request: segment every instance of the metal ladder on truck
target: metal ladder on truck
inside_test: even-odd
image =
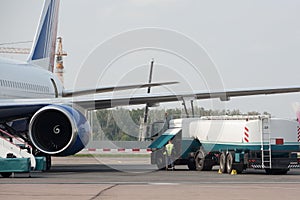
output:
[[[272,159],[271,140],[271,134],[270,117],[268,116],[262,116],[261,119],[261,149],[262,167],[264,169],[271,169],[272,167]]]

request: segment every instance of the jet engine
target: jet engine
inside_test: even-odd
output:
[[[88,122],[84,115],[79,111],[69,106],[65,105],[50,105],[42,108],[35,113],[31,119],[29,125],[29,136],[31,141],[36,148],[41,151],[45,153],[50,155],[61,156],[65,156],[72,155],[78,152],[83,149],[88,142],[90,137],[90,127]]]

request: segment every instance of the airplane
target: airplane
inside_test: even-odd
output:
[[[51,156],[66,156],[75,154],[83,149],[88,143],[90,136],[90,128],[85,113],[86,110],[103,109],[126,105],[134,105],[143,104],[154,105],[158,103],[177,101],[181,101],[186,97],[192,97],[199,100],[203,99],[218,98],[222,101],[227,101],[232,97],[256,95],[262,95],[300,92],[300,87],[248,90],[235,90],[216,92],[207,92],[179,94],[154,94],[130,96],[103,96],[102,93],[139,88],[151,87],[178,83],[176,82],[171,82],[144,84],[138,84],[76,90],[66,90],[56,75],[52,73],[54,60],[55,46],[57,31],[59,0],[45,0],[36,33],[28,60],[25,62],[0,58],[0,128],[12,134],[22,138],[34,147],[36,155],[43,155],[47,156],[47,165],[49,169],[51,165]],[[86,95],[100,93],[100,95],[93,97],[86,96]]]

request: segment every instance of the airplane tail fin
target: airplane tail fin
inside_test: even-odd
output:
[[[32,64],[37,65],[50,71],[53,71],[56,41],[57,33],[58,16],[59,4],[59,0],[45,0],[43,9],[41,14],[39,23],[34,40],[32,48],[28,58],[28,62]]]

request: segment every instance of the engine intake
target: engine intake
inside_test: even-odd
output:
[[[85,117],[80,112],[73,108],[69,106],[63,105],[49,105],[51,106],[46,106],[37,111],[31,119],[29,126],[29,136],[34,146],[41,151],[47,154],[61,156],[73,155],[83,149],[89,140],[90,134],[90,128],[88,123]]]

